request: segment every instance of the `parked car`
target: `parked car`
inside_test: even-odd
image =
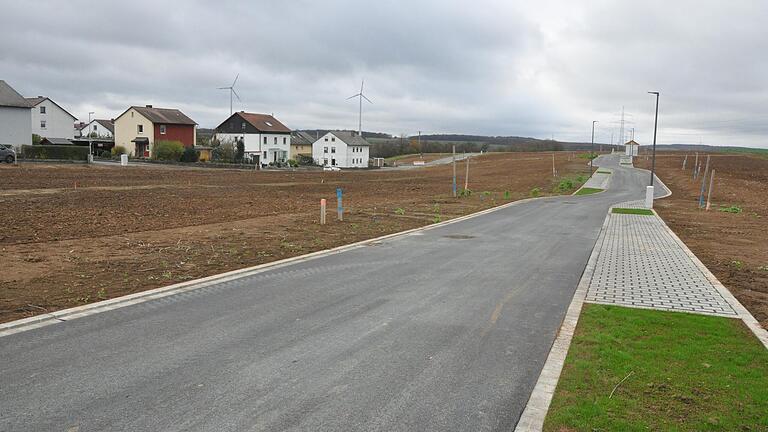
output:
[[[13,146],[7,145],[0,145],[0,161],[4,161],[7,163],[13,163],[16,159],[16,154],[15,150]]]
[[[323,169],[325,171],[340,171],[342,170],[338,167],[334,166],[324,166]]]

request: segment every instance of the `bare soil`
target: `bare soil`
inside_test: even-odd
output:
[[[657,173],[674,194],[670,197],[656,202],[656,210],[670,227],[766,329],[768,326],[768,159],[759,156],[722,154],[711,154],[710,169],[715,169],[711,211],[699,209],[698,203],[702,180],[701,176],[694,182],[692,172],[695,156],[689,153],[686,170],[682,170],[684,153],[657,153]],[[719,209],[733,206],[741,208],[741,213],[724,212]],[[636,165],[645,168],[650,168],[650,162],[642,156]],[[705,154],[699,154],[699,158],[706,158]]]
[[[554,189],[550,154],[530,153],[510,153],[485,155],[472,161],[469,188],[480,193],[457,199],[450,196],[452,169],[450,165],[404,171],[373,170],[333,172],[311,171],[245,171],[214,169],[170,169],[162,167],[132,167],[26,163],[18,166],[0,166],[0,207],[5,228],[0,233],[0,254],[3,266],[0,275],[0,323],[312,252],[425,225],[528,197],[532,188],[540,188],[543,195]],[[585,163],[563,153],[556,158],[560,175],[586,172]],[[341,187],[344,192],[344,222],[335,220],[335,189]],[[319,226],[319,199],[328,198],[328,225]],[[463,185],[463,165],[459,165],[459,185]]]

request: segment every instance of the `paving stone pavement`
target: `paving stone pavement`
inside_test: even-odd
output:
[[[616,214],[610,214],[596,264],[586,298],[587,302],[666,310],[689,312],[734,317],[738,315],[730,305],[667,229],[662,219],[657,216]],[[615,205],[620,208],[642,208],[642,200]]]

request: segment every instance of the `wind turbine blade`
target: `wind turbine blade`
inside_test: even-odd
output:
[[[234,87],[239,77],[239,72],[236,76],[235,80],[233,82],[232,87]]]
[[[372,104],[373,104],[373,102],[365,96],[361,94],[360,96],[364,98],[367,101]]]
[[[220,88],[216,88],[219,89],[230,89],[230,87],[218,87]]]
[[[356,95],[351,96],[347,98],[347,100],[355,98],[361,96],[360,94],[356,94]]]
[[[241,99],[237,93],[234,89],[235,88],[231,88],[232,93],[235,95],[239,102],[240,100],[241,102]]]
[[[360,94],[362,95],[363,92],[364,80],[365,79],[361,80],[361,87]]]

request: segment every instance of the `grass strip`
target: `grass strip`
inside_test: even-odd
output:
[[[622,214],[645,215],[650,215],[650,216],[654,215],[653,211],[648,209],[628,208],[613,208],[611,213]]]
[[[596,173],[601,174],[612,174],[612,172],[603,170],[597,170]]]
[[[585,304],[544,426],[544,431],[636,431],[659,430],[690,431],[729,430],[768,430],[768,352],[740,320],[728,318],[591,304]]]
[[[595,188],[583,187],[574,194],[575,195],[587,195],[596,193],[604,191],[602,190],[604,189]]]

